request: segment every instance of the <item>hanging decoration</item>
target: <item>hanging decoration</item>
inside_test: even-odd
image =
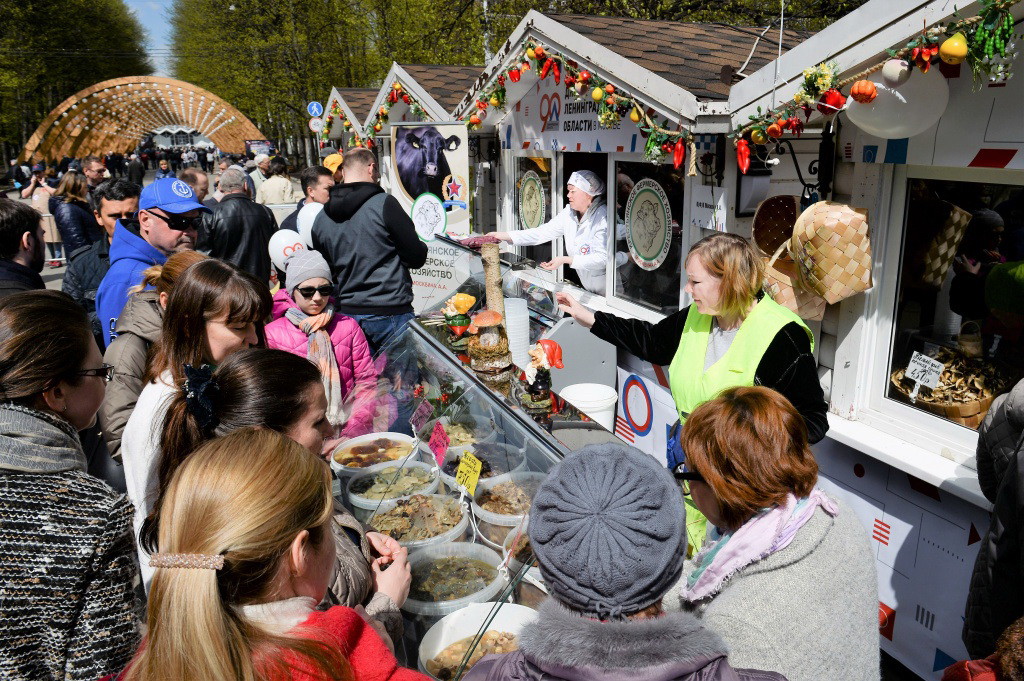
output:
[[[924,28],[921,33],[901,48],[888,50],[888,58],[847,78],[839,80],[835,62],[823,63],[805,70],[802,86],[792,99],[766,111],[758,107],[756,114],[749,116],[749,122],[737,128],[732,135],[737,144],[745,140],[756,145],[764,144],[780,130],[798,135],[804,129],[798,114],[809,120],[814,108],[829,118],[844,109],[848,103],[842,90],[852,85],[854,103],[846,109],[852,120],[857,116],[853,111],[869,106],[879,107],[878,101],[909,81],[914,69],[926,75],[931,66],[940,60],[952,65],[967,62],[979,87],[984,83],[998,84],[1011,78],[1011,67],[1021,35],[1015,33],[1013,18],[1009,9],[1023,0],[981,0],[979,14],[966,19],[955,13],[953,21]],[[919,102],[920,107],[929,107],[929,114],[939,110],[937,120],[946,104]],[[904,136],[892,130],[877,129],[872,134],[890,138]],[[875,82],[877,99],[869,94],[871,90],[864,82]],[[868,77],[880,71],[881,77],[869,81]]]
[[[417,100],[412,97],[404,88],[400,82],[395,81],[383,103],[368,122],[365,132],[367,137],[366,146],[372,148],[377,134],[381,132],[383,125],[387,123],[391,109],[399,101],[409,106],[411,113],[419,119],[424,121],[429,120],[429,116]]]
[[[343,134],[343,139],[348,136],[346,143],[347,146],[361,147],[365,144],[353,127],[352,123],[347,117],[337,100],[332,100],[328,114],[325,120],[325,124],[321,132],[320,149],[328,145],[333,122],[336,118],[341,121],[344,129]]]
[[[570,59],[532,40],[526,40],[512,59],[512,65],[504,71],[478,96],[475,106],[463,119],[471,130],[480,129],[490,107],[504,108],[506,103],[506,82],[518,83],[524,74],[533,71],[539,79],[553,78],[556,84],[563,85],[567,94],[578,100],[588,96],[599,104],[598,121],[602,127],[610,128],[618,124],[623,117],[629,117],[646,138],[644,153],[646,158],[654,163],[661,163],[670,155],[675,168],[679,168],[684,161],[693,137],[691,132],[682,128],[672,129],[667,119],[658,122],[636,98],[597,76]]]

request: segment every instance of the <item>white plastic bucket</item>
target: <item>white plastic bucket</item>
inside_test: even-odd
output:
[[[329,460],[332,469],[338,477],[350,477],[362,473],[374,471],[393,465],[402,465],[404,461],[418,454],[416,442],[412,437],[406,434],[394,432],[378,432],[356,437],[345,441],[336,446],[331,452]],[[395,460],[360,468],[361,467],[348,466],[340,464],[334,459],[334,455],[338,450],[359,445],[367,444],[379,438],[386,438],[393,441],[411,445],[412,449],[408,455]]]
[[[592,419],[610,431],[614,431],[615,410],[618,394],[614,388],[602,384],[590,383],[581,383],[567,386],[558,392],[558,396],[571,404]]]
[[[408,461],[403,464],[391,464],[391,466],[406,469],[418,467],[432,472],[429,483],[407,495],[397,496],[383,500],[367,498],[354,493],[351,490],[353,483],[369,475],[374,475],[380,470],[366,472],[349,478],[346,490],[348,500],[352,507],[354,516],[363,523],[384,503],[403,498],[407,498],[413,494],[434,494],[439,486],[439,469],[431,465],[416,461]],[[381,469],[385,469],[389,466],[385,466]]]
[[[482,545],[463,542],[456,542],[426,547],[409,556],[410,567],[414,572],[418,564],[428,561],[452,557],[476,559],[494,567],[496,571],[496,578],[480,591],[458,599],[433,602],[424,601],[408,598],[402,608],[407,613],[429,617],[441,617],[462,609],[471,604],[487,602],[497,597],[505,584],[505,580],[497,570],[501,563],[501,557],[494,551]]]
[[[448,531],[430,538],[418,540],[399,541],[400,545],[404,546],[411,552],[431,546],[443,544],[461,540],[466,534],[470,518],[470,512],[467,506],[460,505],[461,518],[454,528]],[[392,510],[397,506],[399,500],[390,500],[380,504],[374,515]],[[428,495],[433,499],[442,500],[450,497],[446,495],[436,494]],[[373,529],[373,515],[365,522]]]
[[[482,480],[478,483],[475,497],[472,506],[479,533],[479,539],[486,545],[498,551],[502,550],[502,543],[506,538],[509,531],[521,523],[528,511],[517,515],[507,515],[490,512],[479,506],[477,500],[483,491],[506,482],[524,483],[529,482],[538,485],[547,477],[547,473],[519,471]]]
[[[472,445],[463,445],[449,448],[444,461],[441,466],[441,481],[449,491],[458,492],[454,475],[445,474],[444,467],[467,452],[477,454],[477,445],[484,445],[483,450],[489,454],[485,456],[499,472],[491,477],[524,470],[526,466],[525,449],[506,444],[491,442],[485,442]],[[480,477],[481,482],[490,478]]]
[[[427,675],[426,661],[434,658],[449,646],[468,637],[475,636],[486,621],[491,610],[495,605],[491,603],[477,603],[447,615],[432,626],[423,637],[419,647],[419,670]],[[521,605],[506,603],[500,607],[487,629],[511,633],[520,636],[527,626],[537,618],[536,611]]]

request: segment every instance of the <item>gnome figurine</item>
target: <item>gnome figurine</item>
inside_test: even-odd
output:
[[[551,376],[550,369],[555,368],[565,368],[562,359],[562,349],[558,343],[552,340],[545,339],[539,341],[529,349],[530,363],[524,370],[524,378],[526,382],[526,393],[520,398],[526,410],[547,410],[551,404]]]

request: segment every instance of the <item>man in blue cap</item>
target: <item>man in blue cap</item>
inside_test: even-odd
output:
[[[152,265],[164,263],[172,253],[194,249],[202,213],[211,211],[198,202],[191,187],[176,178],[157,179],[143,189],[139,201],[139,210],[134,217],[117,221],[110,247],[110,268],[100,284],[96,294],[96,313],[104,332],[104,344],[108,345],[113,338],[117,319],[127,301],[129,289],[141,283],[143,271]]]

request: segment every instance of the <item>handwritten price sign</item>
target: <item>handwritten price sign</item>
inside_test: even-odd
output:
[[[434,454],[436,460],[439,466],[443,463],[447,450],[450,445],[450,439],[441,421],[437,421],[435,425],[429,441],[429,448]]]
[[[456,484],[464,488],[470,497],[474,496],[476,487],[482,470],[482,462],[470,452],[464,452],[456,473]]]
[[[919,352],[915,351],[912,356],[905,373],[905,378],[915,382],[915,387],[909,396],[911,400],[915,402],[920,387],[924,386],[933,389],[937,387],[942,373],[945,367],[941,362]]]
[[[413,429],[413,433],[418,434],[426,424],[433,412],[433,407],[429,400],[424,399],[417,408],[410,418],[410,423]]]

